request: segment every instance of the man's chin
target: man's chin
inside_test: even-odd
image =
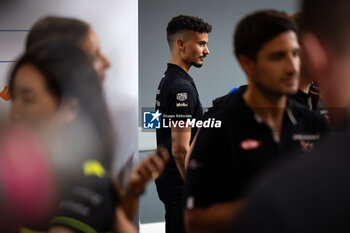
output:
[[[203,64],[204,63],[192,63],[193,66],[197,68],[201,68]]]
[[[285,89],[283,93],[287,95],[293,95],[297,93],[298,92],[298,88],[287,88],[289,89]]]

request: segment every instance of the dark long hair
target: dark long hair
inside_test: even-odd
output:
[[[110,169],[110,163],[114,148],[114,131],[104,98],[101,85],[99,81],[98,76],[89,59],[85,53],[78,47],[66,44],[57,45],[47,44],[40,44],[30,49],[18,60],[13,69],[9,79],[10,94],[13,90],[15,74],[22,65],[28,64],[32,65],[40,71],[44,76],[47,89],[58,99],[61,105],[73,98],[77,99],[79,103],[79,111],[85,114],[90,121],[97,135],[96,135],[102,148],[103,155],[100,157],[103,164],[107,169]]]

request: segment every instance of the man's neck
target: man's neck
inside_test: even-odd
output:
[[[286,109],[287,101],[287,95],[277,95],[269,92],[269,91],[260,89],[254,84],[250,84],[247,89],[245,93],[243,94],[243,98],[247,106],[251,108],[255,115],[259,116],[273,131],[280,133],[282,129],[282,125],[284,113]]]
[[[192,66],[186,63],[181,59],[175,56],[171,56],[170,59],[170,63],[173,64],[174,64],[180,67],[187,72],[188,72],[191,67]]]

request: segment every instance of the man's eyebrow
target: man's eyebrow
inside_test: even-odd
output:
[[[288,53],[286,51],[282,50],[275,50],[277,51],[273,51],[268,54],[283,54]],[[293,51],[294,51],[294,50],[293,49]]]
[[[273,54],[286,53],[290,52],[290,50],[287,50],[282,49],[280,50],[276,50],[269,53],[269,54]],[[296,48],[291,49],[292,52],[296,51],[300,51],[301,49],[298,47],[294,47]]]
[[[280,58],[284,57],[287,53],[287,52],[281,50],[279,51],[274,51],[267,54],[268,57],[273,59],[276,58]]]

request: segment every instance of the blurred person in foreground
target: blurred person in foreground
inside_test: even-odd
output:
[[[133,168],[126,190],[120,190],[118,183],[115,178],[110,176],[108,166],[114,147],[113,128],[108,113],[97,74],[85,52],[74,46],[65,45],[39,44],[28,50],[16,63],[9,79],[9,86],[12,99],[10,116],[14,123],[28,126],[41,135],[48,151],[56,183],[55,203],[57,207],[53,212],[48,214],[41,224],[24,222],[25,225],[35,230],[46,231],[49,227],[49,232],[89,232],[93,231],[102,232],[112,231],[123,232],[132,232],[136,231],[130,221],[137,207],[138,198],[142,193],[147,182],[154,178],[155,174],[160,174],[168,158],[167,151],[160,149]],[[29,231],[22,227],[22,232]],[[51,221],[45,221],[51,217]]]
[[[25,46],[26,50],[27,50],[41,43],[56,45],[63,44],[69,44],[74,45],[80,48],[86,53],[97,72],[101,85],[104,85],[106,80],[106,71],[111,67],[111,62],[101,50],[99,39],[94,29],[87,23],[81,20],[75,18],[55,16],[52,15],[43,17],[36,21],[32,27],[26,41]],[[134,122],[130,115],[134,113],[134,109],[129,107],[109,108],[112,117],[112,121],[121,127],[115,128],[115,133],[116,137],[115,141],[114,156],[108,167],[110,166],[113,171],[120,179],[121,186],[125,188],[127,187],[128,179],[131,174],[132,167],[137,164],[139,160],[137,146],[133,141],[132,133],[128,137],[124,137],[126,132],[132,132],[129,128],[134,126]],[[134,224],[138,225],[138,215],[136,214],[134,218]],[[123,100],[122,96],[118,95],[119,102]],[[114,77],[115,79],[119,77]]]
[[[350,133],[348,129],[350,100],[350,46],[349,42],[350,36],[350,2],[346,0],[302,0],[303,23],[302,40],[307,60],[307,69],[311,76],[319,78],[324,102],[329,111],[332,124],[342,125],[344,131],[334,135],[313,152],[305,160],[298,160],[277,169],[265,176],[257,186],[246,205],[233,232],[267,232],[271,233],[275,232],[324,233],[328,232],[337,233],[350,231],[350,198],[350,171],[349,166],[350,162],[349,147]],[[336,114],[341,108],[346,114]]]
[[[268,169],[277,161],[293,157],[297,153],[301,153],[305,156],[316,147],[322,137],[322,132],[327,128],[321,116],[312,112],[288,99],[288,95],[295,94],[298,89],[300,65],[299,53],[300,49],[295,27],[286,13],[273,10],[262,10],[248,14],[238,23],[234,35],[234,45],[235,55],[246,75],[249,85],[240,87],[237,91],[219,98],[215,100],[213,106],[206,114],[205,119],[215,119],[223,122],[220,128],[208,128],[202,127],[199,132],[191,154],[186,176],[185,191],[186,204],[185,218],[188,233],[225,232],[230,229],[249,194],[245,193],[245,188],[251,185],[262,171]]]
[[[307,72],[305,60],[303,53],[301,37],[302,21],[302,12],[297,12],[289,15],[296,27],[299,42],[301,45],[301,51],[300,55],[301,59],[300,76],[299,87],[297,93],[289,97],[297,102],[306,107],[310,110],[319,113],[323,115],[327,114],[327,110],[326,110],[322,101],[320,98],[320,92],[319,81],[312,78],[310,74]]]
[[[36,21],[30,30],[25,43],[25,49],[27,50],[41,43],[51,44],[53,45],[68,44],[76,46],[82,49],[87,54],[97,73],[102,87],[105,83],[107,70],[111,67],[111,62],[101,50],[99,39],[94,29],[87,23],[81,20],[75,18],[55,16],[52,15],[43,17]],[[118,174],[122,187],[126,187],[132,168],[139,161],[137,147],[136,143],[130,143],[129,140],[133,140],[133,137],[124,137],[125,132],[130,132],[130,127],[135,124],[130,115],[134,113],[134,109],[129,107],[125,108],[118,107],[109,109],[112,116],[112,121],[116,124],[123,125],[115,129],[116,138],[113,161],[111,161],[111,167],[114,173]],[[138,216],[135,216],[134,223],[138,225]],[[118,100],[122,102],[123,100],[122,96],[118,95]],[[114,79],[118,79],[118,77],[114,77]]]

